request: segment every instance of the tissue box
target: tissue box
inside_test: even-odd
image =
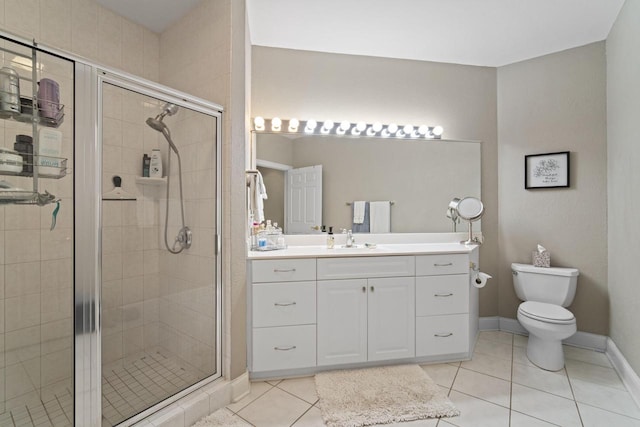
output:
[[[536,251],[532,251],[532,262],[535,267],[544,267],[549,268],[550,266],[550,252],[546,251],[540,252]]]

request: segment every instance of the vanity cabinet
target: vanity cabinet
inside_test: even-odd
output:
[[[439,253],[431,255],[356,256],[251,260],[249,264],[250,290],[249,294],[250,320],[249,365],[253,378],[265,378],[309,374],[330,366],[360,365],[366,366],[385,361],[422,362],[464,359],[468,357],[477,328],[477,310],[470,309],[477,301],[477,290],[469,291],[469,253]]]

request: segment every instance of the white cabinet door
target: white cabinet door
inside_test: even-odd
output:
[[[319,233],[320,227],[322,223],[322,165],[318,165],[308,167],[293,169],[285,171],[285,232],[288,234],[302,234]]]
[[[382,278],[368,279],[368,360],[373,361],[403,358],[415,357],[415,280],[412,276],[398,278]]]
[[[367,360],[367,279],[354,279],[352,280],[330,280],[317,282],[317,364],[321,366],[363,362]]]

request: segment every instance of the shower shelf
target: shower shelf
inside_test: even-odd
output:
[[[36,158],[36,164],[38,163],[39,157],[42,157],[42,162],[49,163],[50,165],[42,164],[38,166],[39,170],[38,177],[41,178],[60,179],[66,176],[67,172],[67,159],[63,158],[48,156],[40,156],[23,153],[19,154]],[[16,172],[2,169],[6,167],[17,166],[13,162],[0,160],[0,175],[18,176],[33,177],[33,171],[24,171]],[[20,163],[17,167],[29,166],[33,170],[34,163]]]
[[[158,178],[142,177],[136,177],[136,184],[157,186],[166,185],[167,181],[167,177]]]

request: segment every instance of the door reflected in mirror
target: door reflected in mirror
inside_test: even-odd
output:
[[[328,136],[310,136],[287,134],[255,133],[257,166],[264,178],[268,196],[264,203],[265,217],[282,225],[286,234],[310,234],[317,233],[313,226],[333,226],[334,230],[354,228],[353,201],[393,201],[390,210],[390,232],[398,233],[453,232],[454,223],[447,215],[448,204],[455,197],[480,197],[481,180],[480,143],[475,142],[440,140],[405,140],[363,137],[355,138]],[[295,205],[285,206],[292,201],[291,191],[287,190],[287,176],[294,174],[293,170],[321,166],[320,198],[302,197]],[[306,215],[308,219],[319,223],[295,227],[287,225],[287,221],[303,219],[300,215]],[[319,208],[316,201],[321,199],[321,213],[311,215],[305,208]],[[475,229],[481,229],[478,222]]]

